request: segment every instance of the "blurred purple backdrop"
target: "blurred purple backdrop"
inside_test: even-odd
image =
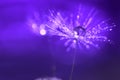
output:
[[[73,80],[120,80],[120,75],[119,77],[120,71],[120,40],[119,36],[120,32],[120,4],[119,0],[0,0],[0,80],[34,80],[37,78],[42,77],[53,76],[53,74],[58,77],[62,78],[64,80],[68,80],[70,73],[71,69],[71,65],[66,64],[62,63],[58,59],[54,58],[53,57],[51,49],[54,45],[54,42],[50,42],[52,41],[48,39],[50,37],[41,37],[32,33],[26,23],[27,17],[32,14],[33,11],[39,11],[39,13],[43,13],[49,9],[49,8],[53,8],[57,9],[64,10],[72,9],[73,6],[80,3],[87,5],[92,5],[105,12],[112,20],[114,22],[117,24],[113,31],[110,35],[113,41],[112,45],[107,44],[102,50],[94,56],[90,57],[90,56],[83,55],[77,60],[80,60],[76,62],[80,63],[76,65],[74,71],[73,76]],[[56,53],[60,54],[60,53],[64,54],[65,52],[63,47],[62,46],[63,51],[57,51]],[[55,67],[57,69],[54,71]]]

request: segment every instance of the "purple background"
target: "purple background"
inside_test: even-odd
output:
[[[27,16],[32,14],[32,11],[38,10],[40,13],[45,11],[50,8],[53,8],[62,10],[66,10],[75,5],[79,3],[81,3],[87,5],[93,5],[98,8],[104,11],[107,15],[111,17],[112,21],[116,23],[117,25],[116,27],[110,35],[113,41],[112,45],[107,44],[101,51],[97,52],[95,56],[91,56],[81,55],[77,61],[79,64],[76,65],[74,71],[73,76],[73,80],[120,80],[120,40],[119,36],[120,32],[120,4],[119,0],[80,0],[82,1],[76,0],[0,0],[0,80],[34,80],[35,78],[42,77],[51,76],[53,75],[54,67],[56,66],[55,76],[62,78],[64,80],[68,80],[70,74],[71,66],[72,65],[64,63],[59,59],[57,59],[53,57],[51,49],[55,45],[51,45],[55,43],[50,40],[49,41],[49,37],[41,37],[33,33],[26,24]],[[55,53],[61,55],[65,53],[65,49],[62,47],[60,51],[54,52]],[[69,59],[65,62],[72,62]]]

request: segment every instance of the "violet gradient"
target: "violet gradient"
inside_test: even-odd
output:
[[[87,5],[92,5],[102,10],[108,15],[105,16],[109,16],[117,25],[114,29],[112,33],[111,32],[110,37],[113,41],[112,45],[107,44],[105,47],[103,47],[101,51],[94,56],[81,55],[81,57],[77,57],[80,61],[76,60],[79,64],[75,66],[74,72],[73,75],[73,80],[120,80],[120,75],[119,77],[120,71],[120,40],[119,36],[120,32],[120,4],[119,0],[65,0],[15,0],[0,0],[0,80],[33,80],[37,78],[42,77],[53,76],[54,68],[56,65],[55,76],[62,78],[64,80],[68,80],[70,74],[71,66],[71,65],[66,64],[62,63],[57,59],[53,58],[51,48],[56,46],[56,44],[52,41],[57,41],[55,37],[51,42],[51,40],[48,36],[44,37],[41,37],[37,35],[34,35],[27,24],[26,23],[28,16],[32,15],[34,11],[38,10],[40,14],[44,14],[49,8],[55,8],[59,10],[67,10],[72,9],[73,6],[79,3],[81,3]],[[60,46],[62,50],[56,52],[56,53],[61,54],[66,54],[65,56],[69,55],[65,52],[65,47]],[[67,61],[70,62],[71,59]]]

